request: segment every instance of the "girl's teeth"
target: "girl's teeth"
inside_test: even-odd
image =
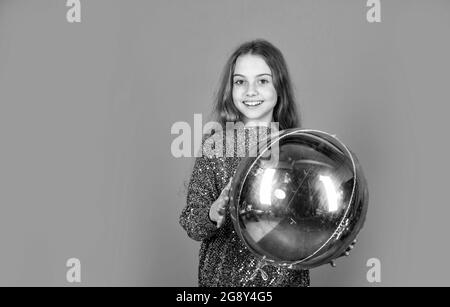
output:
[[[244,104],[251,106],[255,106],[261,104],[262,102],[263,101],[251,102],[245,101]]]

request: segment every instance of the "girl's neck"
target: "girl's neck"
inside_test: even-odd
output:
[[[266,122],[268,121],[249,121],[244,124],[245,129],[246,128],[257,127],[270,127],[272,121]]]
[[[258,118],[252,119],[244,118],[244,125],[246,128],[255,127],[270,127],[270,126],[273,121],[273,110],[269,112]]]

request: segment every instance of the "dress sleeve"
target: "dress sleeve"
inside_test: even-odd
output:
[[[210,237],[216,232],[217,228],[215,224],[209,219],[209,211],[212,204],[219,196],[215,184],[214,159],[206,156],[196,158],[196,159],[188,187],[187,199],[187,203],[181,214],[179,221],[181,225],[186,231],[188,236],[194,240],[201,241]]]

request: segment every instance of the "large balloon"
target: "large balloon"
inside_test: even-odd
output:
[[[368,206],[368,189],[361,167],[354,154],[340,141],[334,136],[321,131],[300,129],[290,129],[279,132],[277,136],[269,140],[264,148],[256,155],[242,159],[232,180],[230,195],[230,211],[235,230],[247,247],[262,260],[275,265],[308,269],[327,263],[341,255],[351,243],[363,226]]]

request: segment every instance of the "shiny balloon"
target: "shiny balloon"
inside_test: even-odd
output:
[[[343,254],[363,226],[368,206],[368,191],[366,181],[359,163],[354,154],[340,141],[334,136],[321,131],[300,129],[290,129],[282,131],[267,141],[267,146],[260,148],[259,154],[242,159],[233,177],[230,192],[230,212],[235,230],[245,244],[257,257],[270,264],[305,269],[316,267],[329,262]]]

